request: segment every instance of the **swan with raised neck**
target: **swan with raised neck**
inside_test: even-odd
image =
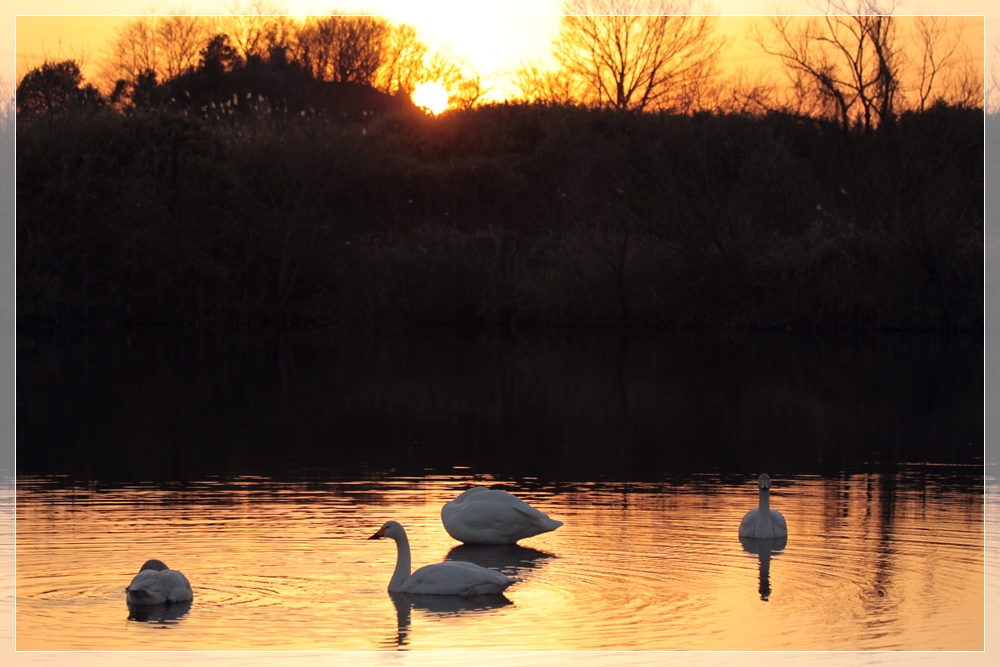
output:
[[[750,510],[744,517],[739,528],[740,537],[767,538],[788,537],[787,524],[781,513],[770,508],[769,492],[771,487],[771,480],[766,473],[760,475],[758,480],[759,496],[759,506]]]

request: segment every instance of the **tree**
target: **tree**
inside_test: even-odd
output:
[[[518,91],[521,99],[531,102],[554,105],[569,105],[574,103],[582,97],[579,87],[564,70],[547,70],[538,63],[529,61],[521,63],[511,75],[511,83]]]
[[[219,33],[212,38],[200,52],[198,71],[213,75],[237,69],[243,65],[243,59],[232,45],[228,35]]]
[[[159,65],[159,45],[156,33],[156,17],[140,16],[125,22],[117,29],[109,54],[104,62],[102,77],[106,84],[115,84],[119,81],[123,81],[125,86],[130,89],[138,80],[139,76],[148,71],[157,72]]]
[[[384,45],[384,62],[376,76],[374,87],[389,94],[401,93],[409,96],[423,77],[425,60],[428,55],[428,48],[415,28],[405,24],[390,25]]]
[[[896,0],[886,3],[875,0],[858,0],[850,7],[845,0],[828,0],[826,4],[827,16],[805,19],[777,15],[769,19],[770,31],[752,28],[751,35],[764,52],[779,57],[788,71],[799,114],[822,117],[835,121],[845,130],[858,125],[868,131],[895,117],[900,81],[900,71],[904,62],[896,22],[891,15],[896,5]]]
[[[244,61],[248,62],[254,59],[264,59],[274,45],[279,44],[283,41],[287,22],[282,15],[288,12],[285,3],[278,0],[231,0],[225,4],[232,15],[221,20],[221,31],[228,35],[234,48]]]
[[[174,15],[161,17],[157,20],[155,31],[159,52],[157,76],[165,81],[175,78],[195,68],[199,62],[200,51],[213,33],[212,23],[204,17],[196,17],[175,13]]]
[[[75,61],[67,60],[59,62],[47,61],[40,66],[29,71],[22,79],[16,90],[16,100],[17,114],[19,118],[29,118],[61,111],[95,108],[103,105],[103,99],[95,87],[89,84],[84,85],[79,66]]]
[[[567,75],[579,83],[585,96],[584,103],[615,108],[636,110],[653,109],[688,110],[698,106],[699,91],[716,72],[719,55],[726,42],[713,34],[718,22],[716,17],[683,15],[695,7],[693,0],[564,0],[559,32],[555,42],[555,56]]]
[[[195,17],[179,14],[165,17],[141,16],[125,22],[118,28],[108,56],[105,60],[101,77],[106,87],[114,86],[112,97],[116,104],[134,97],[136,86],[148,84],[151,72],[156,80],[167,81],[194,69],[199,61],[200,51],[213,33],[212,21],[204,17]]]
[[[385,19],[366,15],[353,16],[332,15],[307,19],[296,35],[295,58],[320,80],[374,85],[377,74],[386,61],[386,43],[391,31],[390,25]]]
[[[938,16],[920,16],[915,19],[916,41],[921,61],[915,86],[916,100],[913,105],[916,110],[923,111],[938,100],[962,106],[977,106],[983,102],[983,86],[982,73],[973,61],[963,41],[964,31],[961,25],[955,26],[950,18]]]

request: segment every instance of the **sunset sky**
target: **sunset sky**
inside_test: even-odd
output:
[[[502,2],[463,2],[459,0],[364,0],[341,2],[326,0],[284,0],[290,14],[320,13],[335,6],[369,12],[417,27],[432,47],[447,47],[453,54],[466,58],[486,79],[525,60],[546,58],[558,28],[559,0],[506,0]],[[83,59],[85,76],[93,74],[119,19],[85,20],[68,16],[127,16],[149,13],[166,13],[175,8],[186,9],[189,13],[228,14],[225,0],[182,0],[158,3],[147,0],[88,0],[82,3],[69,0],[13,0],[7,4],[12,10],[0,35],[0,70],[7,85],[46,59]],[[942,13],[986,16],[986,41],[1000,41],[1000,8],[985,0],[910,0],[901,3],[896,15]],[[724,16],[769,15],[775,13],[810,13],[809,4],[801,0],[778,2],[774,0],[716,0],[708,5]],[[745,37],[746,21],[724,21],[721,29],[735,40],[723,61],[731,64],[751,64],[764,58]],[[14,28],[17,15],[56,17],[44,21],[21,19]],[[981,44],[971,45],[978,57],[984,52]]]

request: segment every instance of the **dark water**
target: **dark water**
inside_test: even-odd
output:
[[[748,478],[762,469],[777,475],[830,475],[888,469],[907,462],[982,465],[983,419],[982,341],[977,340],[901,337],[843,340],[770,337],[715,339],[695,336],[557,335],[527,340],[501,336],[458,337],[430,335],[371,340],[325,332],[278,333],[259,336],[190,333],[185,336],[96,334],[87,339],[21,337],[17,353],[17,474],[61,475],[105,482],[190,481],[221,475],[262,475],[285,478],[450,472],[455,468],[509,478],[555,480],[657,480],[706,472]]]
[[[20,338],[18,347],[17,536],[17,642],[21,649],[599,649],[983,649],[984,531],[982,344],[975,340],[903,337],[858,339],[748,338],[577,333],[524,339],[508,336],[415,336],[369,339],[324,332],[273,332],[264,335],[208,334]],[[440,506],[473,483],[505,487],[565,523],[559,530],[522,541],[519,547],[475,553],[452,540],[440,525]],[[407,525],[415,565],[465,558],[520,578],[502,600],[396,600],[384,591],[396,557],[391,545],[365,539],[387,518]],[[139,617],[125,609],[122,590],[139,563],[154,556],[187,573],[196,593],[192,606]],[[747,546],[735,535],[741,516],[756,503],[756,476],[765,470],[775,482],[771,504],[789,521],[788,544]]]

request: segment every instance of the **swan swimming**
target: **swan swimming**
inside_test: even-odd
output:
[[[546,514],[534,508],[519,498],[501,490],[476,486],[468,489],[442,507],[441,516],[446,531],[455,539],[467,544],[514,544],[518,540],[554,530],[564,523],[550,518]]]
[[[466,596],[495,594],[502,593],[506,588],[517,580],[506,576],[499,572],[481,567],[472,563],[457,561],[450,561],[424,566],[411,573],[411,558],[408,540],[403,526],[396,521],[388,521],[368,540],[388,537],[394,540],[397,546],[397,563],[388,586],[389,593],[404,593],[438,595],[457,595]]]
[[[749,511],[742,520],[739,529],[739,536],[755,538],[770,538],[787,537],[788,533],[785,518],[776,510],[770,509],[769,500],[769,491],[771,484],[769,476],[765,473],[760,476],[758,481],[759,495],[759,506]]]
[[[167,565],[160,560],[152,559],[144,563],[137,574],[126,589],[126,602],[131,605],[155,605],[176,602],[184,602],[192,600],[193,595],[191,587],[186,577],[179,571],[169,569]]]

